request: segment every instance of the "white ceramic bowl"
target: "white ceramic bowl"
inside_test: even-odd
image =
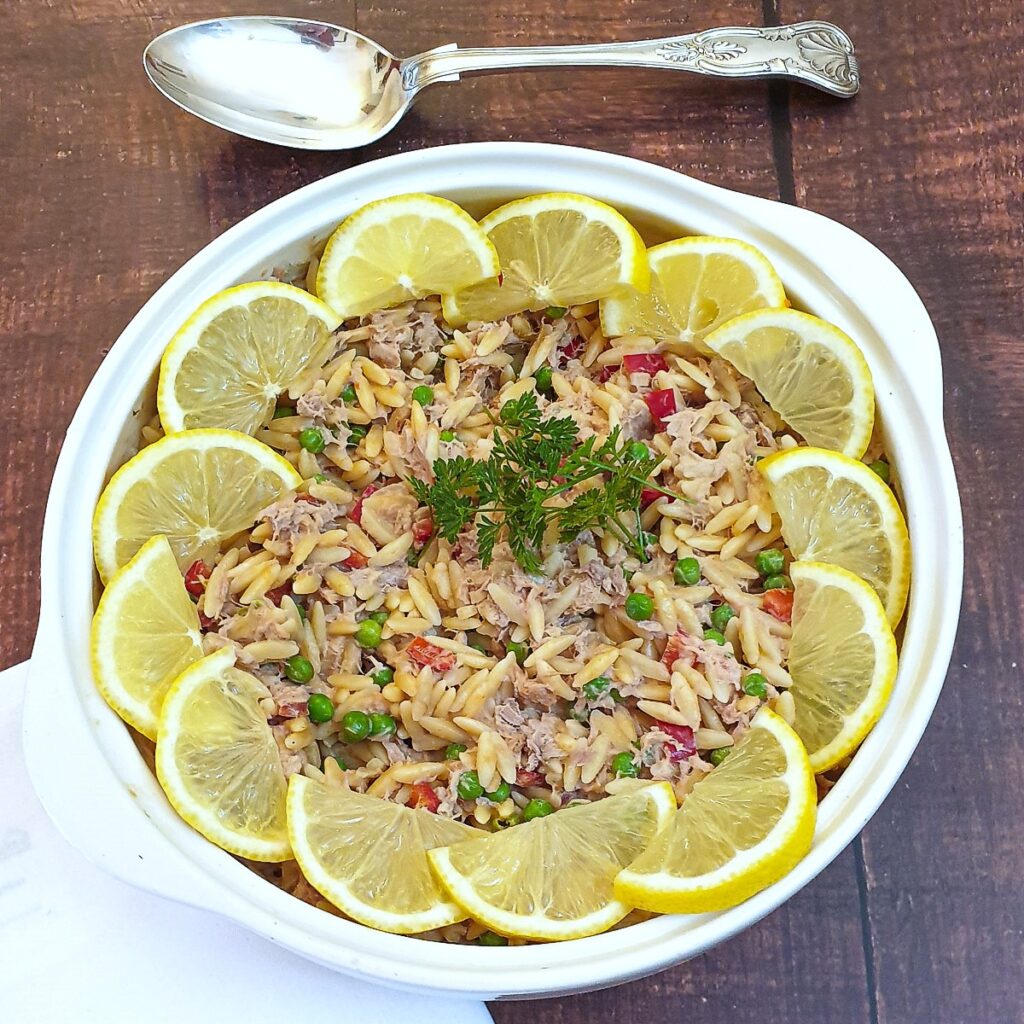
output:
[[[141,888],[213,911],[331,968],[400,988],[480,998],[523,997],[599,988],[652,973],[704,951],[760,919],[816,876],[856,836],[894,785],[925,729],[946,673],[958,618],[962,578],[962,527],[957,488],[943,428],[940,356],[933,328],[919,297],[898,269],[875,247],[843,226],[808,211],[724,190],[646,163],[592,151],[534,144],[484,143],[402,154],[353,168],[301,189],[251,216],[206,247],[160,288],[127,327],[93,378],[66,436],[47,507],[42,549],[40,626],[32,659],[25,723],[26,753],[34,782],[49,813],[71,842],[106,870]],[[901,484],[913,545],[913,582],[895,691],[889,708],[821,807],[813,850],[784,880],[728,912],[696,916],[664,916],[611,933],[560,944],[505,948],[458,947],[381,933],[318,911],[270,885],[198,835],[175,816],[125,728],[97,694],[89,668],[89,628],[96,592],[90,537],[91,511],[108,475],[137,442],[139,422],[152,409],[154,371],[172,331],[201,300],[226,286],[269,275],[274,266],[299,260],[347,214],[373,198],[414,191],[442,194],[478,212],[513,197],[552,190],[581,191],[615,204],[644,231],[737,236],[761,248],[771,259],[796,303],[844,328],[862,347],[874,375],[878,405]]]

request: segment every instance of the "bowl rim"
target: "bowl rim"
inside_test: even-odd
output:
[[[26,702],[24,737],[30,772],[44,806],[70,841],[107,870],[143,888],[221,913],[303,955],[339,970],[398,987],[473,997],[530,996],[605,987],[659,970],[704,951],[759,920],[809,882],[850,843],[892,789],[915,749],[941,690],[956,633],[963,573],[962,524],[955,476],[942,425],[941,367],[937,339],[926,310],[907,279],[877,248],[849,229],[816,213],[727,190],[639,160],[593,150],[533,143],[493,142],[440,147],[381,158],[328,176],[261,208],[200,250],[159,288],[127,326],[97,370],[68,429],[48,500],[42,541],[40,618]],[[902,488],[913,545],[913,580],[893,701],[823,805],[813,850],[786,878],[729,911],[690,917],[664,916],[600,935],[558,944],[500,948],[453,946],[383,933],[323,913],[272,886],[199,836],[172,813],[124,727],[91,686],[87,638],[94,591],[88,513],[109,473],[111,450],[176,323],[204,297],[264,265],[298,239],[309,240],[367,200],[408,190],[497,197],[551,190],[586,192],[629,211],[656,208],[658,217],[702,233],[737,234],[766,251],[797,301],[842,327],[861,343],[875,378],[877,400]],[[70,780],[48,756],[53,729],[60,729],[87,768]],[[941,579],[930,555],[944,544]],[[99,814],[109,826],[105,831],[89,827]],[[111,436],[111,447],[92,444],[95,436]]]

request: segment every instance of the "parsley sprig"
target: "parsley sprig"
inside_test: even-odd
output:
[[[495,546],[504,536],[519,564],[530,574],[539,574],[544,560],[544,538],[552,528],[561,543],[571,541],[587,530],[600,527],[614,532],[632,553],[646,562],[648,542],[640,522],[641,492],[647,487],[678,500],[687,500],[649,479],[660,460],[644,443],[624,441],[617,426],[601,444],[594,435],[579,442],[579,429],[572,417],[544,418],[531,391],[504,404],[495,420],[494,445],[488,460],[477,461],[463,457],[434,461],[435,480],[431,485],[413,478],[408,481],[419,501],[432,509],[435,532],[452,543],[468,523],[475,521],[479,556],[484,567],[491,563]],[[598,484],[580,492],[566,504],[551,500],[596,477],[602,477]]]

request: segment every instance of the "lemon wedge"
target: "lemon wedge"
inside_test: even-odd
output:
[[[880,600],[871,586],[847,570],[823,563],[798,561],[791,565],[790,574],[794,584],[793,627],[788,662],[795,708],[794,728],[808,750],[811,766],[816,773],[825,771],[853,752],[877,721],[890,697],[897,672],[897,645]]]
[[[158,535],[145,543],[128,563],[115,574],[101,596],[91,627],[91,651],[93,674],[100,692],[119,716],[150,739],[156,738],[159,711],[167,688],[185,668],[203,656],[198,613],[185,588],[182,576],[166,538]]]
[[[832,563],[849,570],[872,586],[881,599],[891,625],[898,623],[906,603],[910,572],[910,543],[905,518],[890,488],[867,465],[835,452],[813,447],[800,447],[771,455],[758,464],[781,520],[783,537],[796,559]]]
[[[699,913],[720,910],[736,905],[784,876],[805,855],[812,841],[816,819],[816,789],[807,754],[797,734],[777,715],[765,707],[755,716],[750,727],[722,763],[692,787],[669,828],[656,837],[651,846],[617,876],[613,887],[618,900],[658,913]]]
[[[329,901],[354,920],[388,932],[411,934],[445,926],[463,919],[467,915],[447,897],[431,873],[427,859],[427,850],[484,836],[484,832],[445,817],[295,775],[290,781],[287,801],[289,834],[294,854],[306,879]]]
[[[600,314],[603,331],[607,336],[640,335],[697,347],[706,335],[735,316],[764,307],[780,307],[788,304],[782,283],[771,264],[761,252],[752,246],[736,239],[707,236],[692,236],[656,245],[646,252],[652,276],[649,293],[628,292],[603,299]]]
[[[99,573],[104,583],[135,554],[146,540],[158,534],[165,535],[182,570],[198,557],[209,558],[226,539],[253,525],[259,511],[302,483],[300,475],[289,462],[253,437],[234,431],[207,429],[171,434],[146,447],[115,472],[99,499],[93,522],[94,555]]]
[[[763,309],[741,315],[718,328],[704,339],[705,346],[727,359],[741,373],[750,378],[774,410],[811,445],[834,450],[854,458],[862,457],[870,441],[874,423],[874,392],[870,370],[859,348],[844,332],[817,317],[791,309]]]
[[[670,785],[660,781],[588,804],[572,806],[481,839],[429,851],[428,858],[443,886],[466,913],[500,934],[543,940],[563,940],[595,934],[611,927],[628,913],[631,903],[614,898],[611,885],[618,871],[641,853],[670,820],[676,804]]]
[[[203,303],[179,329],[166,349],[161,362],[157,397],[160,419],[166,434],[194,428],[216,427],[252,433],[271,418],[278,395],[306,370],[326,360],[332,332],[341,321],[323,302],[302,289],[279,282],[265,281],[244,284],[218,293]]]
[[[330,237],[317,270],[317,294],[342,317],[358,316],[417,298],[464,288],[499,274],[498,257],[484,230],[463,209],[448,200],[425,194],[404,194],[369,203],[350,215]]]
[[[517,200],[496,209],[479,223],[496,248],[501,264],[501,278],[483,282],[465,290],[445,289],[442,299],[447,321],[459,324],[472,320],[495,320],[512,313],[555,306],[567,307],[603,298],[626,289],[645,291],[649,286],[649,271],[643,243],[638,233],[621,214],[608,205],[586,196],[564,193],[549,193]]]
[[[221,849],[252,860],[274,862],[291,858],[286,825],[286,782],[275,740],[258,700],[269,695],[265,686],[254,677],[235,668],[233,648],[222,648],[186,669],[173,683],[164,698],[157,737],[156,762],[157,776],[172,806],[184,820]]]

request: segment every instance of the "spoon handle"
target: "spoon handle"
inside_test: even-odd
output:
[[[840,97],[851,98],[859,89],[859,70],[851,39],[836,25],[822,21],[810,21],[775,27],[722,27],[680,36],[641,41],[582,45],[459,49],[451,45],[414,56],[402,62],[403,85],[410,94],[436,82],[457,79],[461,74],[493,72],[521,68],[600,65],[663,68],[721,77],[786,78],[799,81]]]

